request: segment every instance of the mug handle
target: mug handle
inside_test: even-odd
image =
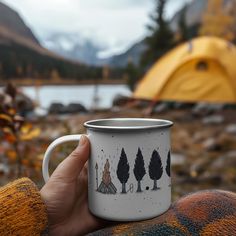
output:
[[[48,167],[49,169],[49,163],[51,156],[52,152],[55,148],[61,144],[68,142],[76,141],[80,142],[79,141],[82,135],[65,135],[67,136],[63,136],[53,141],[48,147],[46,151],[43,159],[42,170],[44,180],[46,183],[49,179],[49,172]]]

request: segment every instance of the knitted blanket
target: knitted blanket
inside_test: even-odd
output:
[[[106,236],[110,235],[123,236],[129,235],[140,236],[173,236],[171,235],[180,236],[184,236],[188,235],[195,236],[236,236],[236,194],[230,192],[215,190],[209,190],[188,195],[175,202],[167,212],[156,218],[146,221],[121,224],[92,233],[90,236]]]

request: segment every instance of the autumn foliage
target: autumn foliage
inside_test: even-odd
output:
[[[215,36],[223,38],[227,40],[232,41],[236,38],[235,32],[235,15],[236,9],[235,11],[236,4],[232,3],[233,5],[229,7],[225,6],[223,0],[209,0],[207,8],[203,16],[202,23],[202,24],[199,31],[200,35]]]
[[[37,168],[37,158],[33,161],[25,157],[24,155],[30,147],[30,141],[38,137],[41,132],[39,128],[35,128],[33,124],[28,121],[22,116],[20,115],[21,107],[16,103],[17,89],[10,84],[4,89],[4,94],[1,94],[0,113],[0,140],[3,146],[4,143],[6,147],[4,150],[5,155],[8,159],[8,163],[13,164],[11,165],[16,167],[14,171],[18,177],[23,176],[22,166],[32,165]]]

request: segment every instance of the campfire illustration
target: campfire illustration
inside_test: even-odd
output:
[[[97,190],[97,191],[102,193],[105,194],[116,194],[117,190],[113,183],[112,184],[109,168],[110,170],[110,167],[109,160],[107,159],[105,164],[104,167],[102,181],[99,186]]]

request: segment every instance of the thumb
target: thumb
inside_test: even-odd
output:
[[[90,147],[89,140],[84,134],[81,138],[77,147],[64,161],[62,161],[53,173],[51,177],[51,178],[55,180],[55,179],[66,182],[72,182],[76,180],[84,166],[89,157]]]

